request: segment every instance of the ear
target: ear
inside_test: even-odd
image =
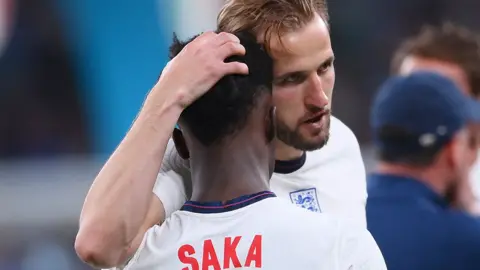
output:
[[[184,138],[182,131],[181,131],[177,128],[175,128],[173,132],[172,137],[173,140],[177,151],[180,157],[184,159],[189,159],[190,155],[189,156],[189,151]]]
[[[440,154],[445,156],[447,164],[444,164],[452,168],[456,167],[455,166],[455,154],[456,142],[455,138],[456,137],[452,138],[450,142],[448,142],[444,148],[444,150]]]
[[[266,128],[266,133],[267,141],[268,143],[272,141],[275,137],[276,133],[276,120],[275,122],[276,116],[276,107],[274,106],[272,106],[269,110],[265,120],[266,122],[265,126]]]

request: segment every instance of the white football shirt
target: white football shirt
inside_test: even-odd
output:
[[[281,161],[276,163],[275,172],[270,180],[271,189],[278,197],[283,198],[295,205],[308,209],[313,212],[321,212],[328,213],[342,219],[352,221],[366,228],[365,204],[367,199],[366,184],[366,173],[358,142],[352,131],[338,119],[331,116],[330,139],[326,146],[319,150],[308,152],[301,159],[285,162]],[[179,157],[171,140],[166,152],[161,171],[153,191],[163,203],[167,217],[180,208],[189,197],[191,193],[191,180],[188,162]]]
[[[266,269],[278,270],[304,269],[346,270],[363,269],[374,270],[387,269],[381,253],[375,241],[366,228],[349,225],[339,222],[328,214],[318,215],[294,206],[286,201],[275,197],[271,192],[267,191],[245,196],[226,202],[208,203],[186,202],[180,211],[175,212],[160,226],[153,226],[145,235],[140,247],[125,267],[117,269],[136,270],[183,269],[188,270],[211,269]]]

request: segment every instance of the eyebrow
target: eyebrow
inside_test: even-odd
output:
[[[294,75],[304,75],[311,71],[304,70],[300,70],[298,71],[293,71],[287,72],[275,77],[275,81],[281,80],[291,76]],[[331,56],[328,58],[320,64],[318,68],[319,68],[327,63],[329,63],[333,62],[335,58],[334,56]]]

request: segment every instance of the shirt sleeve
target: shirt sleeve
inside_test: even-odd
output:
[[[341,140],[341,147],[338,148],[336,155],[341,162],[343,168],[338,168],[339,170],[338,174],[347,179],[349,179],[348,187],[343,189],[342,193],[344,197],[343,203],[339,204],[335,206],[335,212],[343,219],[345,218],[367,229],[366,210],[367,193],[366,176],[366,171],[365,166],[358,141],[354,133],[343,123],[339,119],[332,117],[332,124],[331,131],[335,133],[336,138],[332,139]]]
[[[350,180],[350,185],[345,192],[344,202],[337,205],[336,213],[337,213],[347,220],[352,222],[364,228],[367,228],[366,209],[366,202],[368,197],[367,193],[366,176],[366,172],[365,167],[358,142],[354,134],[349,129],[350,133],[349,140],[349,146],[345,152],[348,165],[344,167],[344,177],[348,177]]]
[[[153,255],[147,243],[152,237],[155,241],[160,227],[157,225],[155,225],[146,232],[144,236],[140,245],[133,256],[126,262],[123,265],[108,269],[102,269],[105,270],[128,270],[135,269],[138,263],[139,263],[139,259],[141,255],[147,258]],[[141,263],[150,263],[148,260],[144,262]]]
[[[181,175],[173,171],[166,172],[161,172],[158,176],[153,191],[155,195],[159,198],[163,205],[165,212],[165,216],[168,217],[174,212],[180,209],[184,203],[188,200],[186,193],[185,182]],[[187,180],[190,181],[190,179]]]
[[[375,240],[367,229],[357,226],[345,227],[341,231],[342,239],[340,245],[340,269],[351,270],[386,270],[387,268],[382,254]]]
[[[156,181],[153,192],[160,200],[164,207],[166,217],[169,217],[174,211],[179,210],[184,203],[191,197],[191,187],[192,189],[189,162],[181,158],[176,150],[172,139],[170,139],[167,146],[161,169]]]
[[[366,219],[365,210],[368,194],[367,195],[366,175],[366,171],[365,166],[358,141],[355,135],[351,131],[351,151],[350,156],[351,154],[352,164],[353,168],[352,169],[355,173],[355,177],[356,185],[359,190],[361,201],[363,208],[363,217],[366,225]]]
[[[338,202],[330,208],[329,213],[337,218],[341,219],[343,221],[347,222],[356,226],[359,226],[363,228],[367,228],[366,213],[365,205],[357,201],[348,201],[350,202],[342,203]]]
[[[356,188],[358,188],[358,200],[352,201],[353,205],[349,208],[351,216],[360,225],[364,228],[367,228],[366,209],[366,204],[368,196],[367,191],[366,176],[366,172],[359,146],[356,140],[358,151],[353,152],[353,160],[352,164],[355,174],[352,179],[356,182]]]

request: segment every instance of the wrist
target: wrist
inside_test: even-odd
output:
[[[136,121],[142,124],[146,124],[150,126],[156,130],[163,130],[172,131],[179,119],[182,112],[182,109],[178,105],[174,103],[164,104],[157,106],[149,106],[145,105],[140,112]]]
[[[146,112],[147,114],[152,115],[159,117],[161,115],[170,115],[179,118],[180,115],[185,107],[182,102],[184,100],[183,96],[184,91],[176,86],[169,86],[164,82],[159,81],[153,88],[148,95],[144,103],[142,110]]]
[[[153,100],[162,101],[166,106],[171,107],[178,107],[182,111],[193,102],[193,98],[191,94],[192,90],[185,84],[180,83],[176,80],[173,84],[171,80],[161,78],[157,83],[152,90],[150,95],[151,95]]]

